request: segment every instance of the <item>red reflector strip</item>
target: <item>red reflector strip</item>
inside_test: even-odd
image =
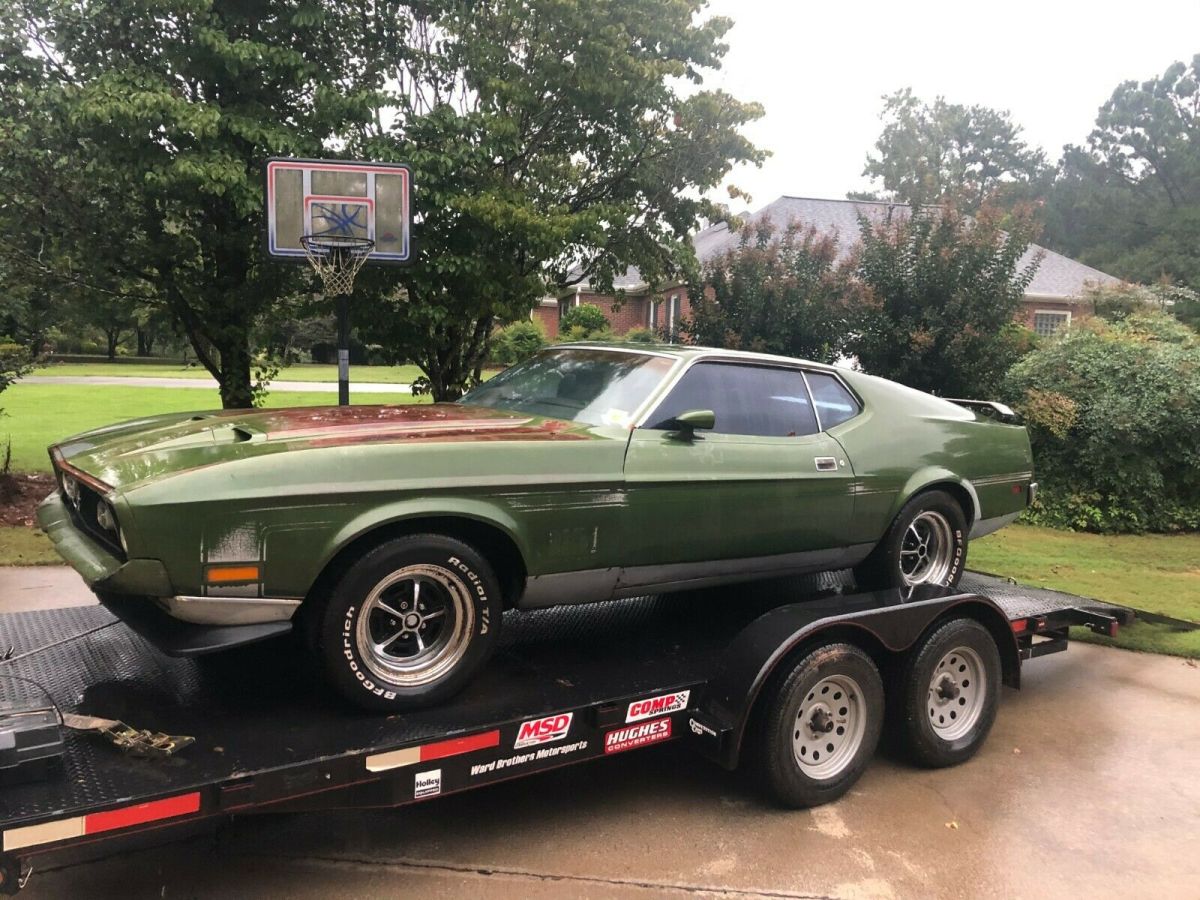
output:
[[[164,820],[198,812],[200,808],[200,792],[186,794],[113,810],[12,829],[3,832],[3,847],[5,851],[68,840],[155,821]]]
[[[487,748],[498,747],[500,740],[500,730],[491,731],[443,741],[418,747],[411,747],[370,756],[366,760],[367,771],[380,772],[428,761],[449,757]]]
[[[444,741],[420,747],[420,761],[424,762],[453,756],[481,749],[499,746],[500,730],[494,730],[489,732]]]
[[[1011,620],[1011,628],[1014,633],[1019,634],[1026,630],[1027,623],[1026,619]]]
[[[200,807],[200,792],[192,793],[108,811],[90,814],[84,817],[84,833],[88,835],[198,812]]]

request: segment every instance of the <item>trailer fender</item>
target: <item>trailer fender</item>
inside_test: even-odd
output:
[[[988,597],[925,586],[911,591],[885,591],[781,606],[764,614],[741,630],[724,650],[688,719],[688,738],[703,753],[729,769],[736,769],[749,717],[762,690],[782,662],[800,647],[810,648],[826,636],[829,641],[856,643],[869,651],[879,650],[892,655],[903,654],[939,621],[951,616],[969,616],[982,622],[994,636],[1001,655],[1005,685],[1019,687],[1020,658],[1017,642],[1004,612]]]

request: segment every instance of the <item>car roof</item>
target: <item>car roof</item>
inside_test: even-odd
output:
[[[649,355],[665,355],[687,360],[699,358],[728,359],[750,362],[784,363],[791,365],[802,364],[807,367],[831,371],[835,371],[837,367],[827,364],[786,356],[692,345],[688,345],[626,341],[579,341],[549,346],[545,349],[615,349],[632,352],[639,352]]]

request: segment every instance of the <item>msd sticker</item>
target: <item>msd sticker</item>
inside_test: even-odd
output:
[[[573,718],[573,712],[567,712],[524,722],[520,725],[514,747],[516,749],[546,744],[565,739],[568,735]]]
[[[690,690],[687,690],[651,698],[634,701],[628,705],[626,722],[630,723],[686,709],[690,698]]]
[[[414,784],[414,798],[419,798],[437,795],[441,793],[441,768],[429,771],[416,773]]]
[[[638,748],[669,739],[671,735],[671,718],[666,717],[656,720],[613,730],[605,733],[604,752],[610,754]]]

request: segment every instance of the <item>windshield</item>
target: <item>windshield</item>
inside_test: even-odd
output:
[[[630,426],[632,415],[663,379],[677,360],[668,357],[600,349],[566,348],[546,351],[508,369],[466,394],[460,403],[528,413],[595,425]]]

